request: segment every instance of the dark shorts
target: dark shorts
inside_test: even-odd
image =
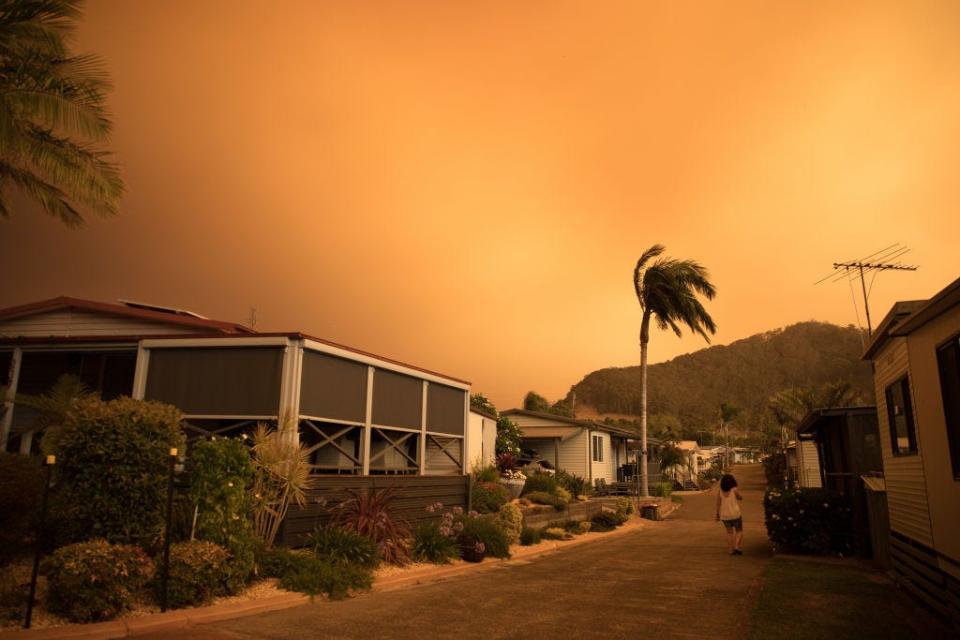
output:
[[[731,520],[722,520],[722,522],[727,531],[730,532],[734,531],[741,532],[743,528],[742,523],[742,517]]]

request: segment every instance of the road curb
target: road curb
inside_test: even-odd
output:
[[[18,629],[0,631],[0,639],[51,640],[109,640],[187,628],[197,625],[228,620],[300,606],[311,602],[311,597],[297,593],[291,593],[263,599],[178,610],[99,623],[69,625],[30,630]],[[643,530],[648,524],[635,515],[629,523],[611,532],[585,534],[568,541],[545,541],[533,546],[518,547],[509,559],[488,559],[480,563],[466,563],[450,566],[430,567],[405,574],[399,574],[378,580],[372,588],[372,592],[387,592],[419,585],[440,582],[471,572],[495,569],[520,561],[524,562],[561,551]]]

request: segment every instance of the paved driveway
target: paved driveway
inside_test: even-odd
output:
[[[641,531],[561,551],[539,559],[512,562],[444,582],[381,593],[371,593],[340,602],[326,602],[149,637],[154,638],[312,638],[335,639],[412,638],[454,638],[458,640],[504,638],[708,638],[712,640],[743,637],[763,567],[770,557],[762,522],[763,475],[759,465],[738,467],[737,472],[744,495],[745,535],[743,557],[728,556],[722,526],[713,520],[715,493],[686,496],[684,506],[667,522],[653,523]]]

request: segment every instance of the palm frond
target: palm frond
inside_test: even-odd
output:
[[[17,187],[35,200],[50,214],[58,218],[68,226],[73,227],[82,226],[84,222],[83,218],[77,210],[70,204],[66,193],[31,173],[12,166],[4,162],[0,162],[0,183],[8,183]]]

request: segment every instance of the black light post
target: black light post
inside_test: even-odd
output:
[[[167,501],[167,509],[164,536],[164,548],[162,572],[161,577],[161,612],[167,611],[168,599],[169,564],[170,544],[170,532],[172,524],[173,493],[174,487],[174,475],[178,452],[177,448],[171,448],[169,454],[169,463]]]
[[[24,628],[29,629],[31,625],[33,606],[36,593],[36,588],[41,554],[46,542],[46,517],[48,505],[48,496],[52,478],[52,470],[56,462],[56,456],[48,455],[45,460],[45,478],[40,515],[36,526],[35,541],[35,550],[27,609],[25,619]]]

